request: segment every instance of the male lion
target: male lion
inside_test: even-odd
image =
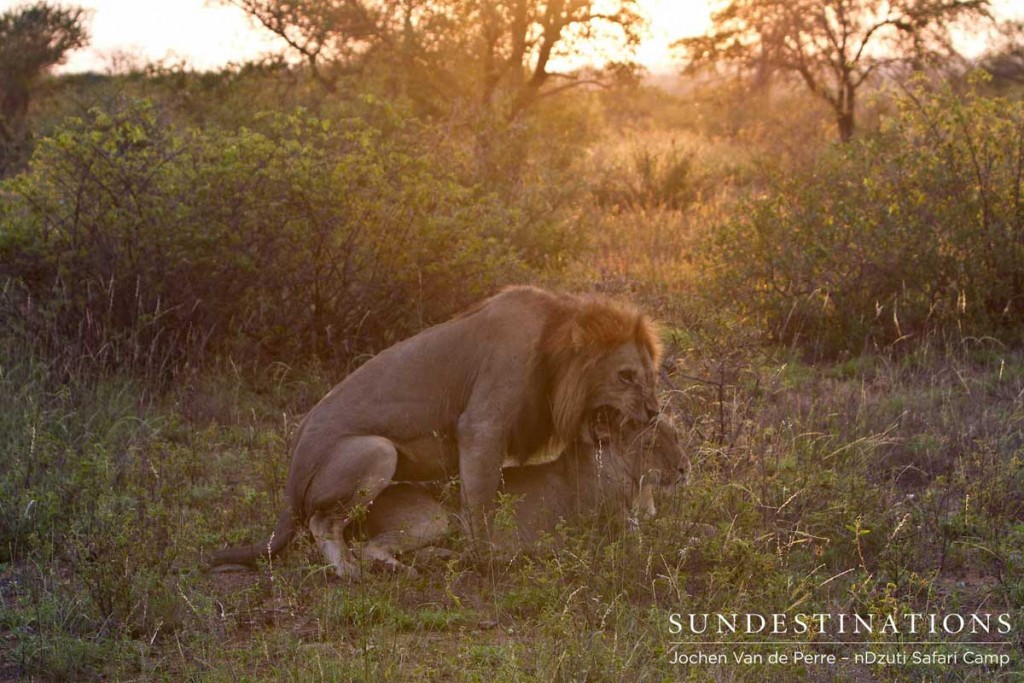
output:
[[[507,467],[502,472],[502,492],[512,496],[515,526],[499,544],[510,549],[534,545],[542,534],[555,534],[560,521],[577,519],[603,511],[615,517],[626,518],[631,510],[649,515],[655,514],[652,491],[656,485],[672,486],[686,480],[689,470],[689,462],[678,442],[674,429],[665,421],[644,425],[624,420],[614,428],[609,424],[609,416],[599,412],[590,421],[590,438],[580,438],[566,448],[556,460],[544,464]],[[360,551],[363,562],[379,562],[393,569],[407,569],[393,556],[437,543],[449,530],[449,514],[425,486],[405,482],[389,485],[371,505],[360,525],[366,540]]]
[[[449,321],[430,328],[378,354],[332,389],[304,418],[296,435],[285,493],[288,502],[269,541],[214,553],[212,565],[252,563],[258,556],[279,553],[293,537],[297,524],[307,523],[324,555],[342,578],[359,575],[343,536],[352,508],[370,503],[393,481],[439,480],[459,473],[464,516],[471,539],[487,539],[485,511],[494,503],[506,455],[522,462],[543,449],[570,443],[581,433],[583,416],[604,406],[633,421],[647,421],[657,412],[656,369],[660,349],[651,324],[641,313],[600,298],[557,295],[530,286],[507,289]]]

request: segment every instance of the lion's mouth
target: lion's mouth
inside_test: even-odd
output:
[[[591,435],[595,443],[607,444],[611,439],[611,433],[640,433],[654,422],[650,419],[641,420],[625,415],[618,409],[609,405],[601,405],[591,410],[588,417]]]
[[[610,406],[600,406],[591,410],[588,418],[589,430],[594,445],[607,446],[611,444],[614,432],[620,432],[626,426],[627,421],[618,410]]]

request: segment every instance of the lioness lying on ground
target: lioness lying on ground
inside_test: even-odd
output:
[[[542,534],[555,534],[558,523],[603,512],[626,518],[631,511],[654,515],[653,486],[678,484],[688,475],[689,463],[670,424],[663,420],[644,425],[620,419],[609,425],[609,414],[601,410],[590,419],[588,439],[581,438],[566,448],[558,458],[548,463],[503,468],[502,491],[513,498],[514,528],[496,531],[495,538],[503,550],[532,546]],[[393,556],[437,543],[449,532],[449,513],[426,486],[413,483],[396,483],[386,488],[369,508],[361,526],[366,540],[360,551],[362,561],[381,563],[392,569],[405,569]]]

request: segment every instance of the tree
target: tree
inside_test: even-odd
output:
[[[0,15],[0,177],[4,174],[21,155],[27,137],[26,122],[32,91],[41,75],[54,66],[63,62],[68,53],[87,44],[88,33],[84,25],[87,15],[85,10],[75,7],[64,7],[46,2],[38,2],[30,5],[12,9]]]
[[[379,0],[221,0],[238,7],[281,38],[307,63],[314,77],[332,91],[342,76],[363,73],[371,67],[384,67],[385,79],[428,112],[448,111],[454,106],[479,106],[509,123],[543,98],[583,84],[600,82],[604,75],[580,70],[569,73],[555,71],[553,63],[582,49],[602,42],[619,55],[637,45],[643,25],[635,0]]]
[[[334,91],[340,75],[359,71],[371,49],[383,42],[401,4],[398,0],[385,0],[371,5],[363,0],[300,0],[296,2],[283,2],[279,0],[223,0],[227,4],[238,7],[265,28],[280,37],[308,66],[314,78],[329,90]]]
[[[824,100],[833,111],[840,140],[849,141],[855,132],[857,92],[871,76],[886,68],[902,65],[923,66],[931,57],[955,54],[951,37],[951,26],[958,21],[989,17],[990,0],[726,0],[712,15],[712,29],[707,35],[680,40],[675,45],[683,51],[687,73],[720,64],[732,65],[763,80],[775,72],[794,73],[812,93]]]
[[[523,128],[525,115],[546,99],[584,85],[606,85],[634,66],[612,61],[603,69],[579,68],[578,53],[602,49],[621,60],[638,42],[645,23],[637,9],[637,0],[223,0],[242,9],[259,23],[282,38],[307,65],[314,78],[331,94],[345,86],[387,93],[411,103],[418,114],[447,118],[451,124],[464,126],[471,143],[475,177],[513,186],[528,156]]]

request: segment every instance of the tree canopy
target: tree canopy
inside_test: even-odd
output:
[[[559,71],[553,65],[560,59],[602,42],[621,54],[637,44],[644,24],[635,0],[350,0],[306,0],[286,3],[278,0],[222,0],[242,9],[260,24],[285,40],[292,50],[306,61],[315,77],[329,89],[334,89],[342,76],[383,67],[383,77],[427,112],[443,111],[453,106],[477,106],[510,122],[544,96],[596,80],[594,73]]]
[[[951,30],[957,21],[989,16],[990,0],[726,0],[712,14],[712,29],[706,35],[680,40],[675,45],[683,51],[686,71],[691,72],[722,64],[734,65],[747,75],[763,82],[775,72],[795,74],[810,91],[826,102],[833,111],[839,136],[844,142],[853,136],[856,126],[857,91],[875,72],[900,65],[921,66],[936,54],[955,55]]]

